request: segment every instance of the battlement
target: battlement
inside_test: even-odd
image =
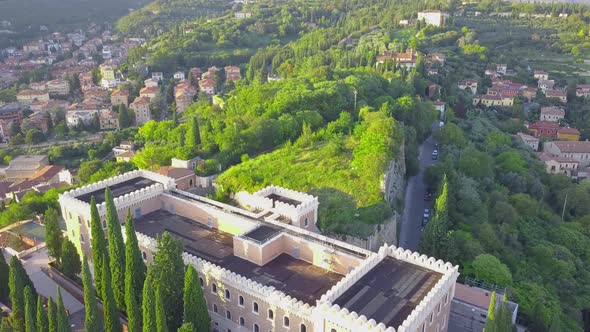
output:
[[[220,281],[225,284],[231,285],[245,293],[258,298],[263,299],[270,304],[302,317],[310,317],[314,307],[277,290],[271,286],[265,286],[255,281],[228,270],[222,267],[193,255],[183,251],[182,257],[185,264],[190,264],[202,275],[210,276]],[[156,253],[156,240],[153,238],[136,231],[139,246]]]
[[[60,204],[67,207],[69,211],[76,212],[77,214],[89,217],[89,202],[91,196],[96,196],[99,214],[103,215],[106,211],[106,206],[103,198],[104,190],[107,186],[113,190],[115,205],[120,208],[155,197],[165,190],[169,190],[175,188],[175,183],[174,179],[150,171],[142,170],[136,170],[74,189],[68,191],[60,195],[59,200]],[[113,189],[122,186],[119,190]]]
[[[453,297],[454,285],[458,276],[458,267],[431,257],[393,246],[384,245],[380,248],[378,253],[373,255],[335,285],[318,301],[317,306],[319,313],[315,313],[336,324],[345,327],[350,327],[351,331],[363,331],[396,332],[394,327],[388,327],[383,323],[371,319],[333,303],[337,298],[341,296],[370,271],[374,268],[388,256],[400,261],[406,262],[442,274],[442,276],[421,300],[411,313],[397,329],[398,332],[413,331],[419,330],[421,324],[435,311],[435,307],[442,301],[444,296],[448,296],[449,301]]]
[[[319,204],[318,198],[308,194],[271,185],[252,194],[243,191],[236,194],[235,198],[241,205],[246,206],[254,210],[269,211],[288,219],[292,222],[298,223],[302,217],[309,215],[313,220],[314,225],[317,221],[317,211]]]

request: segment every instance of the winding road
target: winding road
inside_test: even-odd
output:
[[[419,173],[408,180],[408,184],[406,189],[404,209],[400,230],[399,243],[399,247],[414,251],[418,250],[421,234],[421,225],[424,208],[431,208],[434,196],[430,202],[424,201],[424,194],[427,188],[423,181],[425,168],[436,163],[431,157],[435,142],[432,136],[429,136],[420,147],[419,152]]]

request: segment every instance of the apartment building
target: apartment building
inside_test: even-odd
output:
[[[543,146],[543,152],[547,153],[553,157],[557,157],[571,159],[579,162],[579,167],[582,168],[586,167],[590,165],[590,141],[579,141],[575,142],[569,141],[554,141],[552,142],[545,142]]]
[[[150,101],[149,97],[142,96],[137,98],[130,104],[129,108],[133,110],[135,114],[136,125],[141,125],[151,120]]]
[[[114,194],[119,219],[124,222],[128,208],[134,216],[139,245],[144,259],[150,265],[156,252],[156,237],[166,231],[181,241],[184,247],[183,261],[197,269],[214,331],[341,332],[447,331],[451,303],[459,267],[407,250],[385,245],[376,253],[318,234],[317,226],[318,197],[278,187],[270,186],[252,194],[243,192],[235,194],[242,207],[231,206],[177,189],[175,179],[144,170],[137,170],[60,194],[59,200],[63,217],[66,221],[68,237],[73,240],[79,251],[90,258],[90,198],[95,197],[101,220],[105,219],[104,189],[108,185]]]

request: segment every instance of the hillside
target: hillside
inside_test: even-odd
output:
[[[393,119],[383,112],[370,112],[363,116],[364,120],[355,126],[353,135],[342,136],[351,130],[352,123],[348,113],[342,113],[339,119],[327,125],[327,129],[312,134],[309,127],[294,144],[289,143],[284,147],[270,153],[245,161],[222,174],[217,180],[222,193],[235,193],[242,190],[252,192],[271,184],[311,193],[318,196],[320,201],[319,225],[323,230],[359,235],[372,231],[372,227],[365,226],[380,223],[391,213],[391,207],[384,201],[380,186],[385,171],[391,159],[398,156],[398,148],[402,140],[402,132]]]

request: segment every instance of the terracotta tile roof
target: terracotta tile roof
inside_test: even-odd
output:
[[[45,182],[50,180],[56,175],[64,169],[65,167],[61,165],[49,165],[42,168],[36,172],[33,176],[33,180],[38,180],[42,182]]]
[[[178,168],[170,166],[163,166],[158,170],[155,172],[176,179],[180,179],[189,176],[193,175],[196,173],[192,170],[183,168]]]
[[[580,135],[580,131],[575,128],[567,128],[563,127],[558,129],[558,133],[561,134],[579,135]]]
[[[114,96],[129,96],[129,91],[125,89],[118,89],[114,91],[113,91],[111,95]]]
[[[150,102],[150,98],[148,97],[142,96],[144,97],[136,97],[132,104],[133,105],[142,105],[149,104]]]
[[[554,141],[553,144],[559,149],[561,153],[590,153],[590,142],[588,141],[581,141],[577,142],[569,141]]]
[[[565,116],[565,110],[562,109],[558,107],[541,107],[541,115],[546,115]]]
[[[462,284],[456,283],[455,290],[455,294],[454,299],[464,302],[480,308],[486,310],[488,309],[491,299],[491,292],[480,288],[468,286]]]

